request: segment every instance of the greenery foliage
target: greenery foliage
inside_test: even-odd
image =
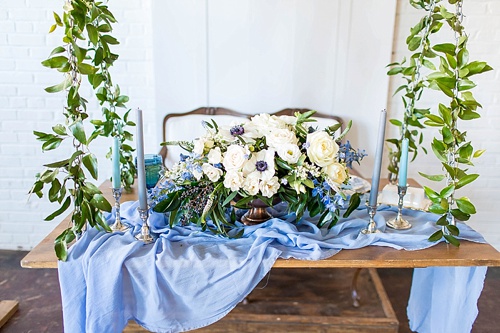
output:
[[[424,125],[438,128],[440,135],[432,140],[431,149],[441,163],[443,173],[435,175],[420,174],[430,180],[439,182],[446,180],[446,186],[437,191],[425,186],[425,192],[432,202],[429,211],[441,215],[437,222],[442,228],[430,237],[430,241],[436,241],[444,237],[451,244],[458,246],[459,242],[455,237],[459,232],[454,220],[466,221],[477,211],[474,205],[467,196],[458,197],[455,192],[477,179],[480,175],[469,172],[469,167],[473,166],[473,160],[483,154],[484,150],[475,150],[471,142],[467,140],[467,133],[458,127],[461,121],[467,121],[479,118],[480,103],[475,99],[471,91],[477,85],[471,80],[472,76],[493,70],[486,62],[471,60],[467,47],[468,37],[465,32],[462,22],[462,0],[448,0],[448,5],[440,0],[409,0],[414,7],[427,11],[426,16],[412,29],[408,45],[421,44],[422,64],[433,71],[414,85],[440,91],[449,100],[448,104],[439,103],[433,114],[427,111],[420,114],[415,118],[425,119]],[[421,38],[416,34],[426,25],[421,22],[430,22],[429,31],[434,33],[438,31],[446,24],[454,33],[456,40],[452,43],[444,43],[432,45],[427,42],[421,43]],[[435,66],[429,59],[439,60],[439,66]],[[454,12],[448,9],[449,5],[454,6]],[[401,74],[409,69],[401,68]]]
[[[60,83],[45,89],[48,93],[66,92],[66,101],[64,109],[65,123],[53,125],[51,133],[35,131],[36,139],[42,142],[42,151],[56,150],[64,141],[74,146],[73,154],[65,159],[44,165],[45,170],[36,175],[36,180],[30,191],[40,197],[46,194],[50,202],[57,202],[61,206],[44,220],[49,221],[62,214],[72,206],[71,223],[55,240],[55,250],[59,259],[65,260],[67,256],[67,246],[89,226],[110,230],[102,215],[102,211],[111,211],[111,206],[96,186],[87,179],[87,175],[98,180],[98,162],[96,157],[90,150],[91,143],[99,136],[120,136],[122,144],[120,160],[122,165],[122,181],[125,188],[129,188],[134,181],[135,169],[132,157],[132,147],[125,142],[132,138],[132,134],[125,130],[126,125],[134,125],[128,118],[129,111],[125,112],[123,118],[117,113],[116,108],[125,108],[128,97],[120,94],[119,86],[113,84],[109,70],[118,56],[111,51],[110,46],[118,44],[117,40],[111,36],[112,25],[116,20],[105,4],[91,0],[72,0],[65,3],[62,17],[54,12],[55,23],[50,27],[49,34],[61,27],[64,31],[61,45],[56,47],[42,64],[63,73],[64,79]],[[82,79],[86,76],[102,107],[103,120],[91,120],[94,130],[89,134],[84,125],[90,120],[86,100],[80,93]]]

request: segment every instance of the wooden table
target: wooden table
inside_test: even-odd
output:
[[[315,261],[288,259],[278,259],[273,267],[286,268],[409,268],[439,266],[500,266],[500,252],[488,244],[480,244],[467,241],[461,241],[461,246],[457,248],[443,242],[427,249],[414,251],[397,250],[387,247],[373,246],[352,250],[344,250],[327,259]],[[22,259],[21,266],[25,268],[57,268],[57,259],[54,252],[54,239],[66,228],[70,225],[70,218],[67,217],[31,251]],[[100,188],[108,199],[112,203],[111,185],[107,180]],[[134,189],[131,193],[123,193],[122,202],[136,200],[136,194]],[[415,181],[410,181],[410,185],[416,185]],[[386,185],[381,181],[381,186]]]

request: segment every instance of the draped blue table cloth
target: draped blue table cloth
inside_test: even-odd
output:
[[[385,229],[385,219],[394,217],[397,210],[388,206],[380,206],[375,219],[383,233],[363,235],[359,231],[367,225],[367,214],[365,208],[353,212],[349,218],[340,220],[331,230],[317,228],[312,218],[307,217],[294,224],[294,215],[281,214],[279,205],[273,216],[279,216],[259,225],[245,227],[242,238],[230,239],[204,232],[194,226],[169,228],[164,214],[152,213],[149,220],[152,233],[158,237],[154,244],[145,245],[132,236],[139,232],[141,225],[136,202],[124,202],[121,208],[122,221],[133,226],[126,233],[106,233],[90,228],[69,250],[67,262],[58,262],[63,308],[64,330],[69,333],[88,332],[122,332],[130,318],[152,332],[182,332],[206,326],[222,318],[247,296],[271,268],[277,259],[321,260],[329,257],[344,249],[355,249],[371,245],[391,247],[400,250],[417,250],[434,246],[426,239],[438,228],[435,224],[437,215],[404,209],[404,214],[414,227],[408,230]],[[408,309],[411,330],[422,332],[469,332],[477,315],[477,301],[482,290],[486,267],[439,267],[435,268],[415,269]],[[465,224],[459,223],[460,239],[484,243],[483,237]],[[113,212],[106,217],[111,224],[115,217]]]

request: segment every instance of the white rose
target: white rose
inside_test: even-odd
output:
[[[210,164],[206,163],[205,162],[202,166],[202,170],[203,172],[208,178],[211,182],[214,182],[218,181],[221,176],[222,176],[223,172],[222,170],[215,167]]]
[[[301,155],[300,148],[295,144],[286,144],[277,148],[277,153],[280,158],[289,163],[296,164]]]
[[[308,142],[307,154],[311,161],[317,165],[321,167],[325,167],[335,162],[339,147],[329,134],[324,131],[317,131],[307,135],[307,144]]]
[[[221,151],[219,147],[215,147],[215,148],[210,150],[207,156],[208,158],[208,162],[212,164],[217,164],[222,162],[222,155]]]
[[[247,176],[244,182],[243,187],[243,188],[248,194],[253,196],[258,194],[259,188],[259,173],[255,171]]]
[[[228,171],[225,176],[224,179],[223,185],[227,188],[231,189],[233,191],[237,191],[242,187],[244,180],[244,178],[241,172],[235,171]]]
[[[277,128],[279,129],[274,129],[267,134],[269,135],[266,135],[266,142],[269,147],[276,148],[286,144],[297,144],[298,140],[294,132],[291,131],[287,129]]]
[[[287,124],[282,120],[275,116],[267,114],[259,114],[252,117],[250,123],[245,127],[254,133],[255,133],[260,137],[264,136],[270,133],[273,129],[280,128],[286,128]]]
[[[259,187],[262,194],[264,196],[269,198],[276,194],[280,187],[279,179],[275,176],[270,179],[264,179],[260,181]]]
[[[224,155],[223,162],[222,162],[226,170],[237,170],[241,169],[243,165],[248,159],[249,151],[244,147],[237,145],[232,145],[227,148],[227,150]]]
[[[288,125],[295,126],[297,122],[297,118],[294,116],[289,116],[283,115],[278,118]]]
[[[342,184],[347,178],[347,173],[345,168],[342,164],[338,163],[333,163],[323,168],[323,172],[327,175],[328,179],[334,183],[338,184]]]

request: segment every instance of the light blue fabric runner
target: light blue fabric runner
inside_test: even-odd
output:
[[[228,239],[205,232],[194,226],[169,228],[163,214],[152,213],[150,217],[151,230],[159,237],[154,244],[144,245],[133,237],[141,227],[136,202],[124,202],[121,209],[122,221],[135,227],[124,233],[104,233],[91,228],[70,249],[67,262],[59,262],[59,275],[62,297],[65,332],[122,332],[129,319],[133,319],[152,332],[181,332],[209,325],[223,317],[250,293],[271,268],[278,257],[308,260],[320,260],[331,256],[343,249],[355,249],[370,245],[387,246],[397,249],[412,250],[422,249],[435,245],[426,239],[436,230],[435,215],[416,211],[404,210],[404,214],[414,226],[407,231],[397,231],[385,228],[385,218],[395,217],[395,209],[381,205],[376,216],[378,228],[386,232],[367,235],[358,232],[367,225],[366,209],[357,210],[347,219],[342,220],[330,230],[317,228],[308,217],[293,225],[294,215],[278,215],[283,208],[278,206],[274,216],[280,216],[257,226],[245,227],[243,238]],[[415,274],[408,312],[413,329],[426,333],[433,316],[446,320],[438,314],[450,306],[447,298],[422,295],[428,291],[430,282],[438,284],[442,280],[434,275],[441,271],[425,269],[426,275]],[[471,312],[472,323],[477,315],[473,313],[482,287],[483,273],[479,270],[466,268],[468,276],[438,285],[445,295],[453,294],[455,286],[461,288],[472,283],[477,291],[457,300],[463,312]],[[477,242],[485,242],[482,236],[464,224],[459,224],[461,238]],[[109,223],[114,222],[114,213],[106,217]],[[422,311],[422,307],[432,309],[432,314],[428,311]],[[447,272],[454,269],[442,268]]]
[[[483,288],[487,267],[434,267],[432,268],[418,268],[414,270],[413,279],[407,312],[410,322],[410,329],[417,332],[428,333],[451,333],[470,332],[478,313],[477,302]]]

